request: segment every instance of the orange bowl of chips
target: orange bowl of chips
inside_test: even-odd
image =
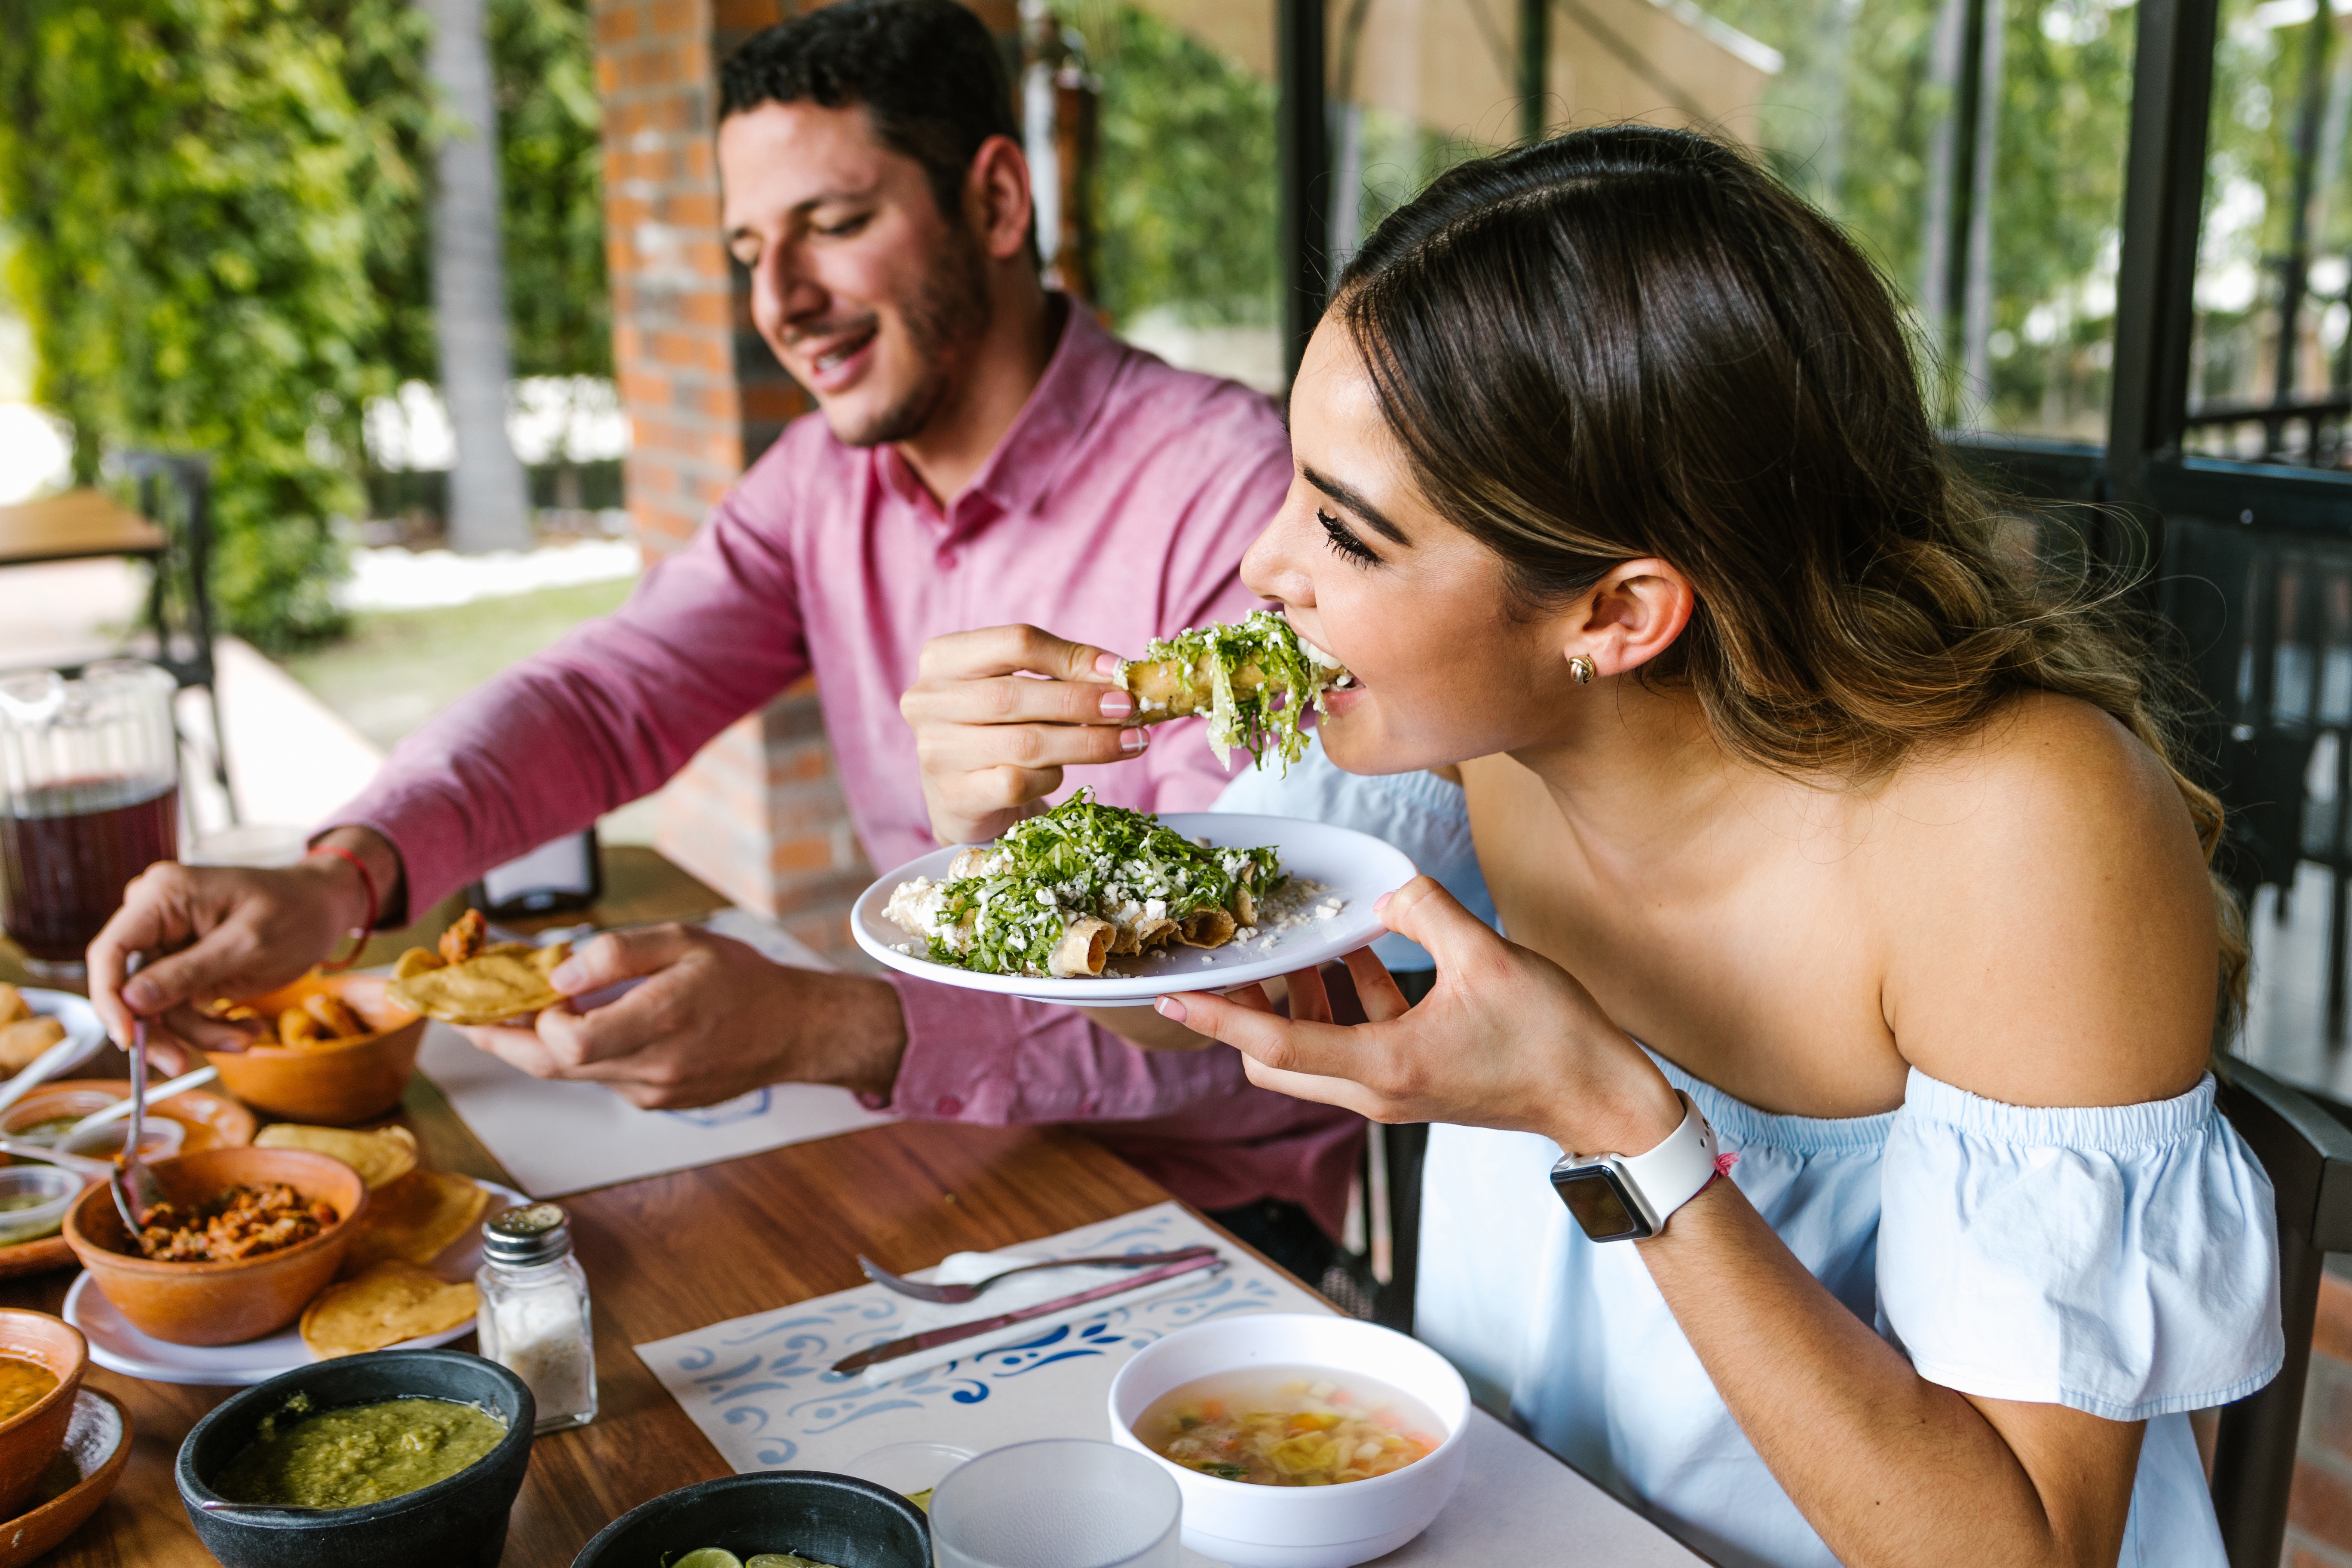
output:
[[[245,1003],[209,1009],[230,1022],[268,1028],[267,1039],[239,1052],[207,1052],[207,1060],[219,1070],[222,1086],[242,1101],[269,1115],[310,1123],[344,1126],[384,1114],[399,1105],[415,1065],[426,1020],[390,1001],[383,975],[315,973],[276,992]]]
[[[134,1327],[156,1339],[184,1345],[241,1343],[292,1323],[339,1270],[369,1200],[364,1177],[342,1161],[300,1148],[223,1148],[149,1163],[168,1201],[136,1240],[127,1232],[107,1184],[92,1184],[66,1217],[65,1238],[99,1289]]]

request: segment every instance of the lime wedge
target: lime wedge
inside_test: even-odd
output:
[[[716,1547],[698,1549],[690,1552],[670,1563],[667,1568],[744,1568],[744,1564],[732,1552]]]

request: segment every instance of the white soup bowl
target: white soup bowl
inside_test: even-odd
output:
[[[1470,1401],[1464,1381],[1444,1357],[1408,1336],[1365,1322],[1328,1314],[1253,1314],[1199,1324],[1170,1335],[1138,1352],[1116,1376],[1108,1394],[1112,1442],[1148,1455],[1175,1479],[1183,1500],[1183,1544],[1193,1552],[1243,1568],[1348,1568],[1393,1551],[1423,1531],[1455,1493],[1465,1468]],[[1134,1425],[1158,1398],[1200,1378],[1291,1366],[1323,1369],[1341,1382],[1351,1376],[1376,1380],[1413,1398],[1433,1412],[1446,1435],[1435,1451],[1400,1470],[1368,1479],[1325,1487],[1270,1487],[1207,1475],[1153,1454],[1135,1434]]]

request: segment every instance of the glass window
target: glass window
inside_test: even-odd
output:
[[[1709,0],[1713,17],[1779,52],[1781,66],[1765,78],[1756,134],[1763,149],[1791,183],[1852,228],[1908,302],[1929,360],[1929,393],[1941,420],[1955,429],[2103,443],[2106,431],[2136,10],[2106,0]]]
[[[1023,107],[1040,209],[1040,242],[1055,279],[1093,303],[1122,335],[1180,365],[1230,376],[1272,393],[1287,384],[1279,325],[1282,270],[1278,249],[1273,0],[1071,0],[1055,10],[1024,6]]]
[[[2206,454],[2334,468],[2352,466],[2344,439],[2346,412],[2352,400],[2352,347],[2347,347],[2347,281],[2352,279],[2352,191],[2347,188],[2346,150],[2352,120],[2352,48],[2346,47],[2344,6],[2306,0],[2222,0],[2198,266],[2187,445]]]
[[[1499,150],[1519,135],[1517,6],[1510,0],[1329,0],[1328,58],[1333,172],[1330,232],[1335,271],[1381,220],[1453,163]]]
[[[1849,226],[1895,282],[1935,355],[1931,390],[1943,419],[1953,426],[2101,442],[2105,439],[2135,12],[2107,0],[1550,0],[1547,19],[1544,122],[1556,129],[1631,119],[1712,129],[1759,149],[1796,187]],[[1520,132],[1517,7],[1508,0],[1334,0],[1331,58],[1336,154],[1335,251],[1450,162],[1516,141]]]

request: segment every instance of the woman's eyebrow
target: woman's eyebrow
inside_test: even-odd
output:
[[[1402,529],[1392,522],[1359,493],[1342,482],[1320,473],[1311,467],[1301,464],[1300,472],[1308,482],[1360,517],[1392,542],[1407,548],[1412,547],[1412,542]]]

